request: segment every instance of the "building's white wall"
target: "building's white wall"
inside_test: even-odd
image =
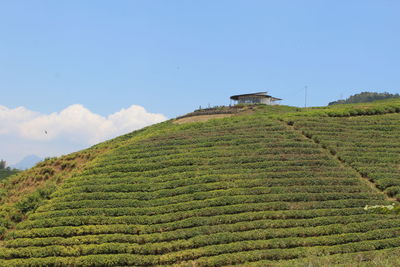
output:
[[[241,97],[238,99],[238,103],[240,104],[245,103],[249,104],[262,103],[262,98],[258,97],[250,96],[244,96],[246,97]]]
[[[275,105],[279,104],[275,102],[270,98],[261,97],[251,96],[243,96],[245,97],[240,97],[237,101],[238,104],[257,104],[259,103],[269,105]]]

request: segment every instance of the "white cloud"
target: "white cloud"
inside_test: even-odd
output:
[[[92,112],[80,104],[76,104],[70,106],[59,112],[48,114],[41,114],[22,107],[11,109],[0,105],[0,149],[0,157],[11,161],[15,161],[28,154],[36,154],[43,157],[48,156],[54,156],[56,150],[58,155],[67,153],[93,145],[106,140],[167,119],[164,115],[160,114],[149,113],[142,107],[137,105],[133,105],[127,109],[123,109],[106,117],[100,115]]]
[[[19,107],[14,109],[8,109],[7,107],[1,106],[0,107],[0,135],[10,133],[14,133],[18,131],[18,125],[23,122],[34,118],[39,115],[38,114],[38,113],[29,110],[23,107]]]

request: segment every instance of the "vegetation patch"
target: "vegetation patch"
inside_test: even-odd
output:
[[[6,161],[2,160],[0,160],[0,181],[19,172],[19,170],[17,169],[11,168],[6,166]]]
[[[358,94],[353,95],[346,99],[334,101],[329,103],[328,105],[344,104],[359,103],[373,102],[373,101],[389,99],[396,98],[400,98],[400,94],[392,94],[385,92],[386,93],[367,92],[363,92]]]

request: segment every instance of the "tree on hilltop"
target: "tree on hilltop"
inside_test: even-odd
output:
[[[361,93],[353,95],[348,98],[344,100],[339,100],[331,102],[327,105],[344,104],[355,103],[359,103],[372,102],[378,100],[382,100],[392,98],[399,98],[400,96],[399,94],[393,94],[386,92],[382,93],[372,92],[361,92]]]
[[[0,160],[0,169],[6,169],[6,161],[2,160]]]

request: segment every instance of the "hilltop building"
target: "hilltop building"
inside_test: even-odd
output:
[[[235,105],[236,104],[260,104],[273,105],[277,105],[276,101],[278,101],[282,100],[282,99],[274,97],[267,95],[267,92],[257,92],[259,93],[255,93],[238,95],[231,96],[230,99],[236,101]]]

